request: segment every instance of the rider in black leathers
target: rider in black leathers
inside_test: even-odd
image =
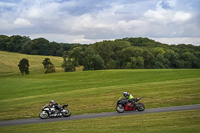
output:
[[[127,101],[128,99],[128,103],[129,101],[133,107],[134,108],[136,104],[135,101],[136,101],[134,97],[129,93],[128,92],[124,92],[123,95],[124,96]]]
[[[52,108],[54,108],[59,111],[61,110],[61,106],[57,103],[54,102],[54,100],[50,100],[50,102],[49,106]]]

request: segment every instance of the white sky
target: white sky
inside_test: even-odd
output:
[[[99,41],[117,39],[128,37],[147,37],[164,43],[173,44],[188,43],[196,45],[200,45],[200,0],[0,0],[0,34],[9,35],[17,35],[28,36],[32,39],[42,37],[52,41],[67,43],[93,43]]]

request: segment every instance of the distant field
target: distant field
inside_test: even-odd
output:
[[[30,55],[21,54],[15,53],[10,52],[0,51],[0,77],[1,75],[14,74],[20,74],[20,72],[18,68],[19,61],[24,58],[27,58],[29,61],[30,68],[29,68],[30,73],[35,73],[35,72],[39,73],[43,73],[44,72],[43,65],[42,63],[45,58],[50,58],[51,62],[55,65],[57,71],[61,71],[61,66],[63,62],[63,58],[62,57],[48,56]]]
[[[145,70],[141,69],[137,70],[111,70],[91,71],[69,72],[65,72],[59,71],[59,73],[45,74],[42,72],[43,66],[39,67],[39,64],[43,61],[44,57],[42,56],[34,56],[17,54],[15,53],[1,52],[0,60],[1,58],[0,66],[3,67],[4,64],[11,64],[15,59],[18,64],[18,60],[27,56],[30,61],[35,60],[34,68],[29,75],[25,76],[20,75],[17,69],[13,69],[12,64],[9,69],[6,69],[8,73],[3,73],[6,68],[1,68],[0,83],[0,103],[1,107],[0,112],[0,120],[16,119],[37,117],[42,107],[52,99],[61,104],[69,103],[69,108],[73,114],[95,113],[102,112],[110,112],[115,111],[116,102],[119,97],[121,97],[123,92],[127,91],[131,93],[136,97],[143,97],[141,102],[145,104],[146,108],[150,108],[196,104],[200,104],[200,69],[149,69]],[[55,57],[55,62],[52,57],[50,58],[55,65],[61,63],[63,59],[60,57]],[[7,56],[11,60],[1,61],[6,59]],[[1,56],[5,53],[5,57]],[[60,65],[57,66],[59,69]]]

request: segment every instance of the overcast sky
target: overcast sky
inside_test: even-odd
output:
[[[173,44],[185,43],[186,44],[191,43],[195,45],[200,45],[200,0],[0,0],[0,34],[9,35],[17,35],[28,36],[32,39],[43,37],[50,41],[69,43],[92,43],[104,40],[118,39],[128,37],[147,37],[164,43]]]

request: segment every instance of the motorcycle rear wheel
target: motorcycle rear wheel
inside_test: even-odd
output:
[[[136,108],[138,111],[144,111],[145,109],[145,108],[144,104],[140,103],[137,103]]]
[[[71,114],[72,113],[68,110],[64,110],[62,113],[63,116],[65,117],[69,117]]]
[[[39,114],[39,118],[44,119],[46,119],[50,116],[49,115],[46,111],[44,113],[43,111]]]
[[[125,110],[124,106],[122,104],[118,104],[116,107],[116,111],[119,113],[123,113]]]

